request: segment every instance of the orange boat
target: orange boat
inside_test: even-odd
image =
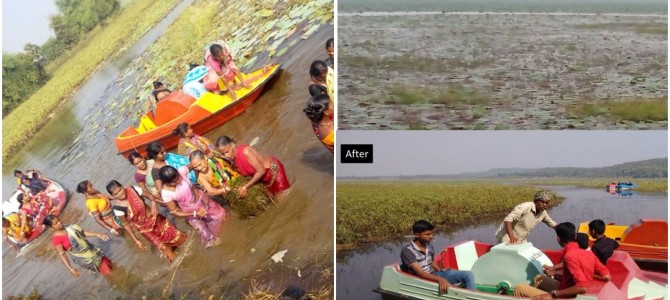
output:
[[[639,223],[631,226],[623,225],[607,224],[605,232],[606,236],[616,240],[619,244],[618,250],[628,252],[631,256],[641,268],[667,272],[668,254],[668,222],[664,220],[641,219]],[[580,223],[579,232],[583,232],[588,234],[588,222]]]
[[[145,146],[154,141],[160,141],[166,150],[178,146],[179,138],[171,133],[182,121],[190,124],[196,134],[203,134],[222,125],[243,112],[259,97],[268,81],[278,73],[281,65],[274,64],[247,74],[246,78],[251,88],[241,88],[234,91],[239,99],[234,102],[228,94],[220,95],[207,92],[197,100],[179,90],[172,93],[161,100],[156,106],[155,113],[148,112],[142,116],[137,127],[129,127],[116,137],[115,144],[119,153],[126,157],[134,150],[143,155],[146,154]]]

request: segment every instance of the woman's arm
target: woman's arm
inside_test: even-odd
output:
[[[27,213],[23,210],[20,210],[20,217],[21,221],[20,228],[24,228],[24,226],[28,225],[27,217]]]
[[[203,179],[204,175],[199,175],[198,178],[198,182],[201,186],[207,193],[208,194],[212,196],[225,195],[228,191],[224,188],[226,187],[218,188],[213,188],[212,186],[207,180]]]
[[[203,210],[197,210],[193,212],[185,212],[181,210],[174,201],[169,201],[165,203],[170,213],[176,216],[181,217],[190,217],[188,216],[204,217],[207,213]]]
[[[58,252],[58,254],[61,259],[61,260],[68,270],[69,270],[73,277],[77,277],[80,275],[78,271],[71,266],[69,261],[65,254],[65,250],[62,244],[60,244],[55,246],[55,248]]]
[[[254,168],[255,172],[250,181],[246,185],[241,188],[247,190],[254,184],[255,184],[261,180],[265,174],[266,170],[259,159],[259,153],[250,147],[246,147],[243,153],[249,162],[252,166]]]
[[[222,80],[228,92],[228,93],[233,101],[235,101],[237,100],[237,96],[234,89],[233,89],[232,85],[229,84],[228,81],[222,78]]]
[[[135,242],[138,247],[143,251],[147,251],[147,248],[136,236],[132,227],[124,214],[123,216],[118,216],[121,221],[123,226],[125,229],[130,235]]]
[[[113,227],[109,226],[106,222],[103,221],[101,214],[99,211],[95,211],[97,212],[91,212],[91,215],[92,213],[94,219],[100,226],[113,233]]]
[[[110,240],[109,239],[109,237],[107,235],[94,232],[90,231],[83,230],[84,236],[89,237],[96,237],[104,241]]]
[[[239,69],[240,68],[232,68],[233,71],[236,77],[239,78],[240,82],[244,88],[250,88],[250,86],[245,80],[242,74]]]

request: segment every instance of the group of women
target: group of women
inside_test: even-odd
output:
[[[281,197],[289,191],[290,185],[282,163],[275,157],[266,155],[246,144],[239,144],[227,136],[221,136],[215,144],[202,136],[195,134],[189,124],[181,122],[173,132],[179,139],[178,154],[170,153],[158,142],[149,143],[146,148],[146,157],[137,152],[130,153],[127,160],[136,167],[134,178],[137,186],[125,186],[113,179],[106,184],[106,194],[98,191],[90,180],[84,180],[78,184],[76,191],[84,196],[86,208],[97,223],[105,230],[118,237],[126,232],[140,250],[146,251],[149,247],[139,238],[140,234],[171,263],[176,257],[176,248],[185,242],[188,234],[175,226],[174,217],[184,218],[198,236],[206,249],[221,244],[219,232],[227,214],[221,203],[225,203],[225,196],[236,193],[236,197],[243,198],[248,197],[248,191],[254,184],[262,183],[268,192],[276,197]],[[64,253],[69,253],[75,263],[85,268],[106,275],[111,269],[111,262],[98,247],[88,242],[85,237],[96,237],[107,241],[108,235],[83,229],[78,224],[63,225],[57,217],[48,216],[43,223],[54,230],[52,242],[63,262],[74,277],[80,274],[72,267]],[[240,181],[239,187],[232,189],[231,182]],[[241,177],[251,177],[247,182]],[[150,200],[148,205],[144,199]]]
[[[270,194],[280,198],[291,189],[282,162],[275,157],[266,155],[246,144],[239,144],[228,136],[222,136],[213,143],[206,138],[195,134],[189,124],[182,123],[172,132],[180,138],[177,154],[170,153],[158,142],[153,142],[146,146],[146,157],[135,151],[129,154],[128,161],[136,167],[134,178],[137,186],[125,186],[116,180],[109,181],[106,185],[107,194],[97,190],[91,181],[83,180],[78,185],[76,191],[84,196],[86,208],[97,223],[105,230],[117,237],[127,233],[140,250],[147,252],[148,248],[138,236],[142,236],[171,263],[176,257],[176,248],[185,242],[188,234],[175,226],[175,217],[184,218],[198,235],[205,249],[222,243],[218,233],[227,214],[220,203],[225,203],[225,197],[231,193],[236,193],[238,198],[246,198],[252,185],[262,183]],[[106,275],[112,270],[111,262],[100,248],[89,242],[87,238],[96,237],[105,241],[109,239],[108,235],[84,229],[77,224],[65,225],[56,216],[47,216],[43,223],[53,230],[52,243],[63,263],[74,277],[79,276],[79,272],[73,268],[65,253],[69,254],[73,262],[89,270]],[[249,87],[242,74],[235,64],[230,49],[220,40],[212,45],[205,51],[205,66],[194,65],[184,79],[183,91],[197,99],[206,91],[218,92],[223,88],[233,92],[238,86]],[[309,91],[312,96],[304,111],[311,121],[314,134],[332,153],[334,140],[333,63],[334,41],[330,38],[325,45],[330,58],[325,61],[314,61],[309,69],[311,77]],[[171,92],[161,82],[155,82],[153,96],[157,102]],[[231,184],[241,177],[248,177],[249,181],[241,180],[234,189]],[[230,96],[236,100],[234,91]]]
[[[312,130],[316,136],[332,154],[334,150],[334,90],[334,73],[333,69],[334,65],[334,39],[330,38],[326,43],[326,50],[329,56],[326,60],[317,60],[312,63],[310,67],[310,74],[311,78],[309,84],[308,89],[311,96],[303,110],[312,123]]]

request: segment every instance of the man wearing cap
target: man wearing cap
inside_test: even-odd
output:
[[[539,191],[534,196],[534,201],[522,203],[516,206],[511,213],[507,215],[497,230],[495,235],[498,243],[514,243],[523,242],[532,229],[536,227],[538,223],[543,222],[554,229],[557,224],[548,214],[546,209],[552,198],[551,194],[546,191]]]

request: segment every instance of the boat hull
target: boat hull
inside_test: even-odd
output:
[[[50,214],[57,216],[62,212],[69,198],[69,191],[66,189],[58,182],[45,178],[45,179],[51,183],[47,186],[47,196],[51,198],[54,204],[55,210]],[[46,230],[46,226],[42,225],[42,221],[48,212],[46,211],[41,211],[34,223],[35,225],[26,241],[22,243],[16,243],[20,248],[28,244],[37,238]],[[18,213],[18,204],[9,202],[16,202],[16,196],[22,192],[18,191],[3,203],[3,215],[7,215],[13,213]]]
[[[450,287],[448,292],[444,294],[438,293],[438,287],[436,282],[429,281],[403,271],[398,263],[384,267],[379,288],[372,290],[381,294],[383,299],[483,299],[487,300],[502,299],[530,299],[528,298],[510,296],[510,290],[506,285],[506,279],[499,283],[485,283],[488,274],[481,274],[499,268],[510,269],[509,260],[504,259],[495,265],[490,264],[492,260],[482,261],[485,268],[477,268],[477,262],[473,264],[468,263],[468,258],[474,255],[483,258],[490,253],[499,252],[501,247],[497,246],[487,254],[481,254],[465,253],[465,259],[458,258],[465,251],[453,249],[467,243],[476,243],[477,247],[470,248],[485,249],[488,245],[471,241],[448,247],[436,256],[436,263],[453,267],[465,262],[467,266],[472,266],[472,271],[477,283],[477,290],[469,290],[458,287]],[[575,299],[585,300],[590,299],[664,299],[667,295],[667,274],[641,271],[626,252],[616,251],[607,266],[612,276],[612,281],[606,283],[597,281],[591,283],[586,294],[578,295]],[[524,257],[529,260],[522,264],[511,263],[521,270],[533,270],[533,260],[538,256]],[[556,264],[560,260],[561,250],[543,250],[544,254]],[[505,258],[508,256],[499,256],[495,253],[494,257]],[[496,289],[501,293],[496,295]],[[492,249],[490,244],[487,249]],[[445,264],[442,260],[448,260]],[[509,252],[507,248],[503,250]]]
[[[631,226],[623,225],[607,225],[605,235],[616,240],[619,244],[618,250],[627,252],[640,267],[641,269],[667,273],[668,261],[667,234],[667,221],[663,220],[656,220],[642,219],[639,223]],[[580,224],[578,231],[588,234],[588,223],[584,222]],[[593,239],[589,242],[593,245]]]
[[[238,100],[232,101],[229,95],[222,96],[209,93],[197,100],[190,98],[192,103],[185,112],[172,117],[164,116],[173,112],[162,113],[157,106],[156,117],[149,113],[142,117],[153,121],[163,119],[159,126],[140,132],[141,124],[139,128],[129,127],[114,140],[118,153],[126,157],[132,152],[136,151],[146,156],[146,146],[150,143],[156,141],[160,142],[166,150],[174,148],[179,144],[179,138],[172,133],[179,123],[185,122],[189,124],[197,134],[203,134],[220,126],[244,112],[251,104],[257,100],[270,80],[279,72],[281,65],[271,65],[264,74],[262,69],[248,74],[248,78],[258,78],[251,83],[252,88],[238,95]],[[226,103],[223,107],[218,107],[219,103]],[[189,103],[187,99],[181,102]],[[184,95],[180,97],[189,97]]]

